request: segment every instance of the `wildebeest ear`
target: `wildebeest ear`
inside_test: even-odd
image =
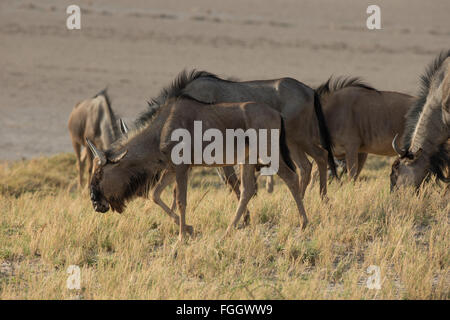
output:
[[[123,135],[127,135],[129,130],[126,124],[122,119],[121,117],[119,120],[120,125],[120,129]]]
[[[108,161],[111,163],[117,163],[125,157],[128,151],[127,149],[125,150],[121,153],[110,158],[108,158]]]

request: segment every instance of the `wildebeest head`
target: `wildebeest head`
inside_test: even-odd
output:
[[[428,171],[427,157],[423,157],[423,150],[419,149],[415,153],[404,149],[400,149],[396,143],[397,136],[395,136],[392,145],[399,156],[393,163],[390,178],[390,183],[391,191],[393,191],[397,188],[404,186],[414,186],[418,189],[429,172]]]
[[[110,206],[115,211],[122,213],[124,206],[122,202],[116,200],[123,198],[123,189],[126,188],[125,182],[126,174],[126,169],[119,163],[127,155],[127,150],[125,150],[112,157],[107,157],[103,151],[97,149],[93,143],[87,139],[86,140],[94,158],[93,163],[93,172],[90,184],[90,197],[95,210],[103,213],[108,211]]]
[[[114,211],[122,213],[126,206],[126,202],[136,197],[143,196],[147,196],[149,190],[152,185],[159,180],[161,171],[165,168],[164,163],[158,153],[150,147],[145,149],[153,155],[153,157],[146,157],[144,162],[142,154],[129,153],[127,147],[121,146],[109,150],[105,152],[99,150],[87,139],[87,143],[94,157],[93,164],[92,175],[90,183],[90,193],[91,201],[95,210],[103,213],[108,211],[110,207]]]

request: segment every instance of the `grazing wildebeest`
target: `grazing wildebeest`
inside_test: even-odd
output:
[[[120,133],[116,121],[116,117],[111,107],[111,105],[106,88],[92,98],[77,103],[70,115],[68,122],[68,127],[72,142],[73,147],[77,158],[77,165],[79,172],[79,186],[83,186],[83,176],[86,159],[88,161],[89,179],[90,180],[92,165],[92,153],[86,152],[87,148],[81,151],[81,147],[86,147],[86,137],[100,149],[107,149],[114,141],[120,137]]]
[[[351,178],[356,180],[362,169],[369,153],[384,156],[393,156],[398,155],[392,147],[392,140],[396,134],[402,135],[405,123],[405,116],[414,101],[414,97],[402,93],[386,91],[379,91],[366,84],[357,77],[352,78],[338,77],[334,79],[330,78],[316,89],[321,99],[326,121],[334,146],[333,151],[336,158],[340,160],[345,159],[347,170]]]
[[[247,159],[243,165],[236,157],[238,147],[233,142],[232,163],[229,162],[229,142],[225,143],[218,152],[222,163],[208,163],[203,159],[195,164],[194,150],[195,141],[190,144],[191,154],[190,163],[183,162],[175,165],[172,156],[173,150],[180,143],[172,140],[172,134],[177,129],[186,129],[192,138],[195,134],[193,121],[202,121],[204,131],[211,129],[217,130],[225,137],[227,129],[257,130],[266,129],[270,133],[267,141],[268,149],[271,150],[272,129],[279,130],[279,148],[281,157],[277,174],[285,182],[296,202],[303,229],[308,222],[300,195],[298,177],[289,154],[282,115],[269,106],[255,102],[211,104],[202,102],[182,92],[186,78],[180,77],[175,81],[159,109],[146,124],[115,143],[105,152],[98,150],[91,142],[87,141],[95,157],[94,162],[93,175],[90,183],[91,199],[94,209],[99,212],[106,212],[111,207],[114,211],[123,212],[127,201],[152,189],[151,196],[153,201],[160,206],[179,226],[179,239],[183,239],[186,231],[192,235],[193,227],[185,224],[185,218],[188,170],[193,166],[208,166],[219,167],[239,164],[241,185],[239,204],[234,218],[227,229],[227,233],[236,226],[242,214],[246,212],[247,204],[255,192],[255,171],[257,164],[250,164]],[[175,178],[176,185],[176,201],[180,217],[164,203],[160,196],[163,191]],[[255,150],[251,144],[245,144],[245,159]],[[202,151],[208,145],[203,142]],[[178,155],[181,150],[175,149]]]
[[[326,196],[327,186],[327,160],[334,174],[335,168],[333,158],[332,143],[323,113],[319,96],[313,89],[294,79],[288,78],[239,82],[221,79],[215,75],[207,72],[194,71],[189,74],[182,72],[177,79],[183,79],[186,84],[182,92],[204,103],[219,103],[252,101],[268,105],[281,113],[286,122],[286,137],[293,161],[299,169],[301,176],[300,187],[302,199],[311,177],[311,164],[306,155],[307,153],[315,160],[318,165],[320,177],[320,192],[322,196]],[[164,102],[167,92],[163,91],[159,97],[151,101],[151,108],[156,108]],[[223,167],[227,179],[235,179],[233,167]],[[239,182],[233,181],[228,184],[236,186]],[[139,121],[146,120],[145,113]]]
[[[427,176],[435,175],[437,179],[447,183],[450,183],[450,50],[440,54],[427,68],[425,73],[421,78],[421,85],[419,98],[407,115],[407,123],[403,141],[403,148],[399,147],[395,137],[392,144],[399,156],[392,165],[391,178],[391,191],[400,186],[414,186],[418,189]]]

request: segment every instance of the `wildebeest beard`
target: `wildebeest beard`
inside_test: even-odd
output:
[[[436,175],[437,179],[446,183],[450,183],[450,172],[447,172],[448,176],[445,175],[445,171],[448,170],[450,162],[450,143],[447,142],[440,145],[437,152],[431,156],[430,161],[430,172]]]
[[[129,178],[128,184],[124,190],[121,195],[115,195],[107,199],[113,211],[117,211],[118,213],[122,213],[126,207],[126,203],[137,197],[147,197],[150,190],[156,184],[159,179],[160,175],[159,171],[153,174],[148,174],[145,170],[140,170],[131,174]]]

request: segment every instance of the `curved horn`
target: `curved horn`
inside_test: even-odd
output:
[[[399,148],[399,145],[398,147],[397,142],[398,134],[396,134],[392,142],[392,146],[395,152],[401,157],[403,157],[405,155],[405,151]]]
[[[127,149],[125,150],[119,154],[115,156],[112,158],[108,158],[108,160],[112,163],[117,163],[125,157],[128,151]]]
[[[106,157],[104,153],[96,148],[94,144],[87,138],[86,137],[86,141],[95,159],[96,156],[101,161],[101,165],[105,165],[107,161],[106,162]]]
[[[122,118],[119,119],[120,125],[120,129],[123,135],[127,135],[129,131],[129,130],[126,124],[123,120]]]

